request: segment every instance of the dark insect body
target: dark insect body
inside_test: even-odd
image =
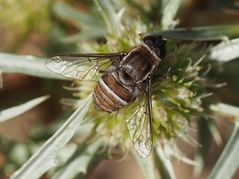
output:
[[[52,71],[65,77],[78,80],[99,80],[93,94],[93,97],[96,108],[102,111],[111,113],[119,110],[130,103],[133,103],[140,95],[144,96],[140,99],[144,100],[135,110],[126,122],[129,130],[129,133],[136,149],[141,156],[145,158],[150,154],[152,146],[152,119],[151,82],[154,71],[165,56],[165,41],[159,36],[145,36],[141,43],[128,53],[91,54],[65,55],[52,57],[47,61],[46,66]]]
[[[148,46],[145,42],[141,44],[134,49],[121,60],[114,68],[109,70],[106,74],[103,75],[98,84],[95,90],[94,95],[94,100],[97,108],[103,111],[110,112],[116,111],[131,102],[135,100],[141,92],[147,90],[147,83],[150,79],[154,70],[157,66],[161,60],[160,56],[157,55],[152,47]],[[161,50],[156,49],[160,55]],[[150,42],[146,41],[150,46],[151,40]]]

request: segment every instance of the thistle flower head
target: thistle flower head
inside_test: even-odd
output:
[[[203,110],[203,103],[202,98],[204,91],[204,84],[205,80],[203,76],[204,68],[204,51],[199,49],[197,45],[193,43],[189,44],[184,44],[178,41],[166,39],[167,43],[166,48],[166,56],[155,71],[152,81],[152,103],[153,125],[153,135],[154,141],[168,139],[173,139],[180,137],[185,139],[190,138],[188,132],[189,128],[189,121],[196,118]],[[112,6],[104,6],[98,0],[94,0],[107,25],[106,44],[98,44],[93,42],[89,42],[84,46],[86,51],[95,52],[128,52],[134,47],[141,42],[142,38],[139,34],[145,32],[152,31],[151,24],[145,24],[138,16],[137,18],[124,8]],[[95,126],[95,132],[100,131],[100,135],[105,135],[109,136],[109,146],[115,146],[120,145],[124,150],[128,150],[131,142],[130,136],[126,124],[127,114],[131,114],[132,109],[130,104],[119,111],[115,113],[109,114],[105,112],[99,111],[92,104],[89,114]],[[81,98],[85,98],[87,94],[93,91],[97,83],[85,82],[76,82],[78,91],[75,95]]]

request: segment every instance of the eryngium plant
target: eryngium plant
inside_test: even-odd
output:
[[[167,51],[167,55],[159,65],[154,74],[152,81],[152,102],[153,124],[153,128],[152,135],[156,146],[157,141],[163,142],[180,137],[189,142],[195,145],[197,143],[190,137],[189,130],[190,129],[189,120],[196,120],[204,110],[203,105],[203,99],[211,94],[206,90],[207,82],[205,75],[208,73],[207,60],[204,59],[205,55],[205,48],[199,46],[193,43],[180,45],[167,38],[167,43],[166,47]],[[107,25],[106,43],[102,44],[93,43],[89,42],[79,47],[86,48],[82,51],[101,53],[118,52],[129,52],[134,47],[141,42],[142,37],[139,33],[152,31],[154,28],[160,31],[160,26],[151,24],[147,25],[139,18],[136,20],[126,9],[115,4],[107,5],[102,2],[95,1]],[[120,147],[123,153],[132,149],[131,140],[141,140],[139,136],[146,126],[143,121],[141,126],[137,126],[136,134],[129,134],[126,122],[134,113],[136,106],[141,107],[139,96],[138,99],[117,112],[111,114],[97,110],[92,103],[88,113],[93,124],[94,122],[94,132],[96,136],[109,136],[108,144],[109,148]],[[76,107],[80,106],[79,99],[83,99],[87,97],[94,89],[97,82],[74,81],[75,88],[71,87],[78,99],[64,99],[61,101],[67,105],[72,105]],[[132,139],[130,136],[137,136]],[[143,109],[141,113],[145,112]]]
[[[185,42],[173,39],[166,38],[166,56],[157,69],[154,74],[152,84],[153,140],[154,141],[152,153],[147,159],[141,159],[135,154],[131,138],[126,123],[127,115],[131,113],[132,105],[137,105],[137,98],[136,102],[125,107],[116,113],[110,114],[97,110],[92,102],[91,94],[95,87],[96,82],[74,81],[74,85],[65,89],[74,91],[74,99],[66,98],[62,98],[62,103],[77,109],[48,141],[15,173],[12,178],[35,178],[40,176],[54,166],[59,166],[48,173],[51,178],[64,178],[83,177],[92,170],[101,159],[109,156],[122,158],[131,150],[139,163],[143,172],[147,178],[155,178],[153,167],[153,157],[155,156],[160,173],[162,177],[175,178],[171,164],[168,160],[172,155],[184,161],[192,164],[194,162],[184,157],[183,153],[178,149],[175,139],[180,138],[193,145],[198,145],[199,143],[191,137],[192,130],[190,124],[199,120],[209,118],[209,114],[212,116],[209,105],[214,102],[209,96],[212,95],[210,88],[220,86],[209,79],[207,75],[215,62],[209,60],[210,47],[205,46],[200,43]],[[56,14],[67,19],[74,21],[80,20],[81,24],[76,23],[81,29],[81,33],[72,37],[63,38],[63,42],[74,43],[79,47],[78,51],[94,53],[128,52],[142,40],[142,33],[153,31],[159,32],[164,29],[173,29],[176,24],[174,18],[181,1],[150,1],[143,6],[140,3],[132,1],[104,1],[94,0],[95,5],[90,12],[92,12],[91,16],[83,16],[86,14],[77,14],[76,11],[60,3],[56,3],[53,7]],[[237,27],[230,27],[226,30],[220,27],[210,31],[210,27],[200,29],[201,34],[206,39],[215,39],[213,32],[218,32],[217,36],[223,32],[233,33]],[[185,35],[185,31],[172,31],[174,36],[193,40],[192,35],[198,35],[198,30]],[[103,17],[104,25],[100,22],[92,20],[89,21],[88,17],[99,19],[99,13]],[[38,73],[45,77],[47,72],[44,69]],[[74,136],[76,142],[66,143]],[[194,39],[202,40],[198,36]],[[59,152],[58,151],[64,147],[63,151]],[[82,126],[78,130],[78,125]],[[98,39],[98,43],[97,41],[91,39]],[[183,37],[179,36],[184,33]]]

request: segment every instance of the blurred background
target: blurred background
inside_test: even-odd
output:
[[[93,41],[100,42],[104,41],[103,36],[104,28],[102,20],[93,9],[94,2],[86,0],[70,0],[66,1],[43,0],[39,1],[31,0],[0,0],[0,52],[45,57],[58,54],[78,52],[81,44],[86,41]],[[62,89],[62,85],[70,84],[67,82],[37,78],[21,74],[9,73],[2,73],[2,79],[3,87],[0,91],[0,110],[5,109],[31,99],[35,97],[50,94],[52,97],[42,104],[14,119],[1,123],[0,128],[0,178],[5,178],[23,164],[31,155],[23,148],[27,145],[33,147],[47,139],[51,136],[62,121],[61,120],[73,110],[67,109],[63,109],[59,101],[63,97],[71,94]],[[227,0],[182,0],[182,5],[176,16],[178,21],[177,27],[192,27],[220,25],[239,23],[239,1]],[[130,178],[143,178],[142,174],[132,156],[128,156],[125,160],[121,161],[109,160],[102,161],[88,177],[89,179],[113,178],[117,179]],[[224,89],[219,89],[220,101],[237,106],[239,106],[239,85],[238,80],[239,70],[238,61],[234,60],[226,64],[217,78],[222,82],[226,81],[228,85]],[[231,133],[231,123],[225,120],[217,120],[217,128],[219,129],[222,139],[221,145],[217,145],[212,139],[209,144],[209,149],[205,154],[206,164],[202,174],[199,178],[205,178],[211,170],[214,165]],[[174,168],[179,179],[186,179],[192,178],[193,173],[192,166],[178,161],[174,161]],[[195,158],[196,149],[182,141],[178,141],[178,144],[191,160]],[[97,33],[93,25],[90,32],[84,28],[89,18],[92,18],[91,23],[97,23]],[[159,20],[159,17],[151,13],[151,17],[153,21]],[[79,13],[79,17],[71,20],[70,16],[74,16],[75,11]],[[235,174],[234,179],[239,178],[239,171]],[[146,0],[149,4],[151,0]],[[65,8],[69,8],[65,12]],[[41,178],[49,178],[45,176]]]

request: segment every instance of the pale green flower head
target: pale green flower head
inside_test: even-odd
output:
[[[152,100],[153,128],[152,133],[153,137],[153,141],[168,141],[166,139],[174,139],[180,136],[187,141],[192,142],[188,133],[190,129],[189,120],[195,120],[204,111],[203,104],[203,99],[208,93],[205,89],[205,76],[207,72],[206,63],[204,59],[205,48],[201,48],[193,43],[182,44],[181,41],[177,41],[173,39],[165,39],[166,43],[166,56],[155,71],[152,83]],[[135,15],[127,6],[123,6],[119,3],[107,3],[107,5],[102,2],[95,0],[95,4],[101,13],[106,24],[107,30],[105,37],[106,42],[100,44],[91,41],[80,44],[83,51],[100,53],[101,52],[107,53],[114,52],[128,52],[140,43],[145,33],[156,29],[160,32],[161,28],[160,23],[155,27],[153,23],[146,24],[139,15]],[[126,121],[129,116],[126,114],[131,114],[135,104],[138,105],[137,100],[119,111],[111,114],[97,110],[92,102],[92,105],[89,114],[91,121],[95,126],[95,131],[100,135],[105,135],[109,137],[109,147],[121,146],[124,151],[128,151],[131,147],[131,139],[127,128]],[[74,94],[82,99],[93,91],[97,82],[85,82],[79,81],[75,83],[79,92]],[[72,101],[66,99],[63,101],[69,105]],[[73,103],[80,105],[80,101]]]

